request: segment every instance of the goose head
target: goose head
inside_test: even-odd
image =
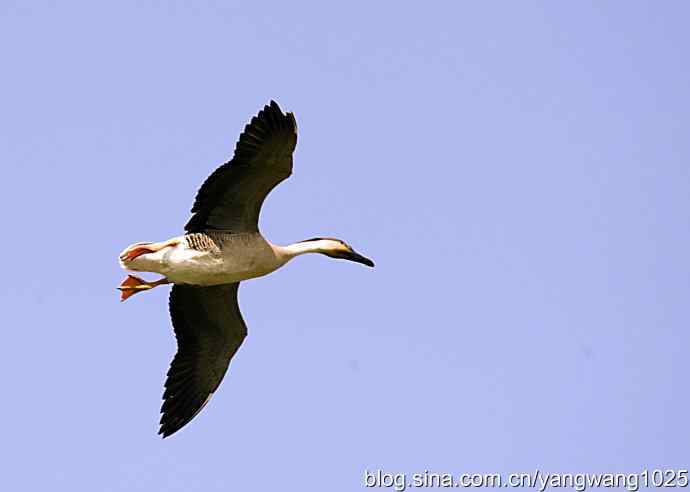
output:
[[[370,259],[358,253],[348,244],[344,241],[336,238],[314,238],[303,241],[303,243],[312,242],[313,251],[323,254],[332,258],[343,259],[363,264],[370,267],[374,267],[374,262]]]

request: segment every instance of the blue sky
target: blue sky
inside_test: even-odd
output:
[[[4,334],[1,348],[4,490],[92,491],[360,490],[364,470],[463,472],[636,472],[657,467],[687,467],[690,438],[688,390],[690,203],[690,80],[687,21],[690,9],[685,2],[349,2],[337,4],[297,2],[117,2],[1,2],[0,7],[0,140],[3,279],[0,289]],[[162,441],[156,435],[162,383],[175,348],[164,287],[120,304],[115,288],[123,278],[116,255],[131,242],[164,239],[181,233],[198,186],[215,167],[228,159],[243,125],[271,98],[296,115],[300,131],[293,176],[272,193],[263,208],[261,230],[273,243],[284,244],[315,236],[339,236],[376,261],[376,269],[317,256],[299,258],[278,273],[242,285],[239,301],[250,332],[213,402],[183,432]]]

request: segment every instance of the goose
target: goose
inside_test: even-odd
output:
[[[317,237],[282,247],[271,243],[259,233],[258,221],[262,203],[272,189],[291,175],[293,164],[292,155],[297,141],[297,126],[293,113],[283,113],[276,101],[270,101],[245,127],[239,138],[232,159],[219,167],[209,176],[198,191],[184,234],[161,242],[141,242],[130,245],[119,256],[119,265],[127,271],[156,273],[164,276],[158,280],[149,282],[130,273],[119,287],[121,301],[161,285],[172,284],[169,299],[169,311],[177,343],[177,352],[173,358],[165,381],[159,433],[164,438],[175,433],[191,421],[207,404],[220,385],[231,361],[248,332],[238,305],[238,287],[242,281],[266,275],[283,266],[295,257],[309,253],[319,253],[332,258],[345,259],[373,267],[373,261],[357,252],[344,241],[329,237]]]

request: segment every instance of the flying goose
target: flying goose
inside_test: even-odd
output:
[[[330,257],[351,260],[373,268],[374,262],[356,252],[346,242],[333,238],[313,238],[283,247],[270,243],[259,233],[258,222],[261,206],[268,193],[291,174],[297,137],[296,121],[292,113],[284,114],[276,102],[272,101],[247,124],[236,145],[233,158],[212,173],[198,191],[184,235],[159,242],[134,244],[125,249],[119,257],[121,267],[130,271],[159,273],[165,277],[151,283],[129,274],[119,287],[122,302],[137,293],[165,284],[173,284],[169,299],[169,309],[178,347],[167,374],[164,391],[159,433],[164,438],[176,432],[193,419],[208,402],[220,384],[232,358],[245,338],[247,330],[238,305],[237,292],[241,281],[266,275],[283,266],[294,257],[307,253],[320,253]]]

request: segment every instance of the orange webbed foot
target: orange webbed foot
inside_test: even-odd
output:
[[[153,282],[148,282],[134,275],[129,275],[121,284],[118,288],[121,292],[121,301],[124,301],[136,293],[152,289],[158,286],[172,283],[165,277]]]
[[[133,295],[144,290],[151,288],[150,284],[139,277],[132,275],[128,275],[128,277],[122,282],[118,288],[121,292],[120,300],[122,302],[126,300]]]
[[[179,245],[180,241],[177,237],[163,242],[155,243],[137,243],[131,246],[120,255],[120,259],[125,263],[131,261],[141,255],[144,254],[157,252],[165,248],[172,247]]]
[[[137,245],[130,248],[123,253],[119,258],[124,262],[131,261],[137,257],[143,254],[156,252],[158,250],[146,245]]]

